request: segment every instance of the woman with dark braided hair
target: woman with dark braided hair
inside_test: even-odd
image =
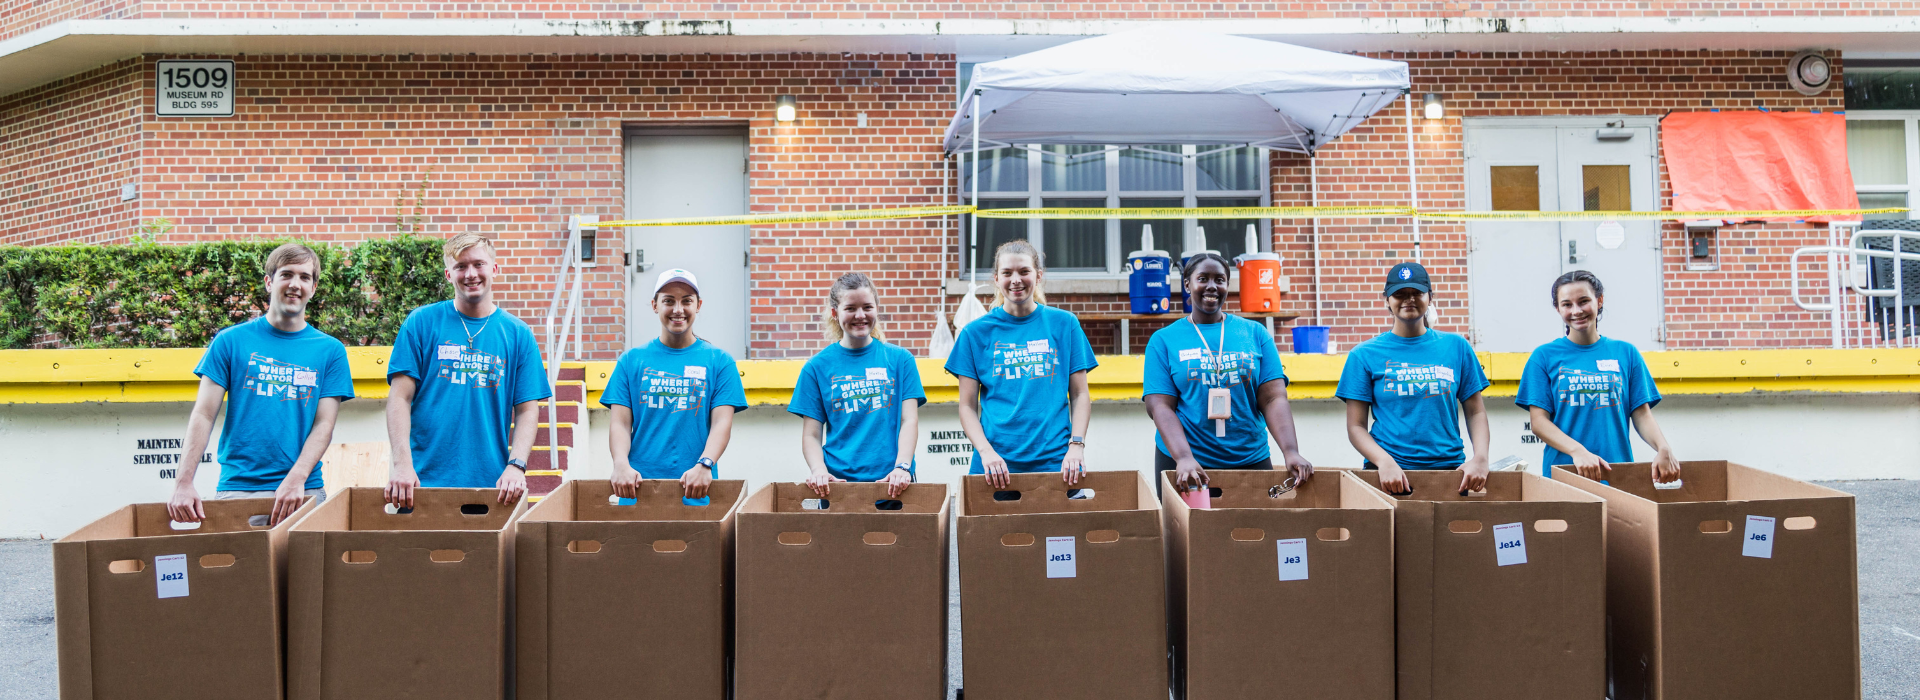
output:
[[[1653,464],[1656,481],[1669,482],[1680,477],[1680,466],[1651,410],[1662,399],[1638,349],[1628,342],[1602,337],[1598,327],[1604,308],[1604,286],[1593,273],[1584,270],[1565,273],[1554,281],[1551,291],[1554,307],[1564,322],[1567,335],[1534,349],[1526,365],[1515,402],[1530,413],[1532,432],[1545,442],[1542,473],[1550,478],[1553,465],[1567,465],[1589,479],[1602,480],[1608,477],[1610,463],[1634,462],[1628,429],[1629,422],[1656,454]]]
[[[1287,383],[1274,340],[1264,325],[1225,313],[1230,266],[1225,258],[1211,252],[1190,257],[1182,271],[1183,283],[1193,302],[1190,315],[1155,332],[1145,350],[1144,401],[1157,430],[1156,473],[1177,469],[1175,484],[1182,492],[1208,485],[1206,469],[1273,469],[1267,435],[1281,448],[1284,464],[1298,484],[1308,481],[1314,467],[1300,455],[1286,387]]]

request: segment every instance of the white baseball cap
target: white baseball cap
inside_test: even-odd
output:
[[[663,271],[657,278],[653,291],[656,295],[667,285],[674,282],[681,282],[691,287],[695,294],[699,294],[698,282],[694,274],[688,270],[676,268]]]

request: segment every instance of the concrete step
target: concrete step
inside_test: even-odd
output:
[[[573,402],[577,403],[584,402],[587,392],[585,382],[571,382],[563,381],[556,384],[555,389],[555,399],[562,402]]]
[[[562,424],[557,426],[558,438],[561,445],[570,447],[576,444],[573,437],[574,426],[570,424]],[[534,445],[543,447],[549,445],[549,431],[546,424],[541,424],[536,431]]]
[[[568,450],[564,445],[560,450],[557,462],[551,460],[549,448],[542,446],[536,446],[530,454],[528,461],[528,469],[530,473],[534,471],[564,470],[568,469]]]
[[[579,422],[580,414],[580,403],[561,401],[558,405],[558,421],[554,421],[549,415],[547,401],[538,402],[539,410],[539,419],[542,423],[551,422],[557,422],[563,424],[575,424]]]

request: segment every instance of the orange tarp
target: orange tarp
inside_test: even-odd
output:
[[[1674,194],[1672,209],[1678,211],[1819,210],[1859,208],[1848,163],[1845,122],[1841,114],[1821,113],[1739,111],[1675,113],[1661,121],[1662,147]],[[1858,216],[1808,217],[1812,220],[1859,220]]]

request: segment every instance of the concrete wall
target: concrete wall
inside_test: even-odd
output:
[[[0,463],[0,537],[60,537],[124,503],[166,501],[178,448],[144,441],[179,440],[184,432],[188,404],[0,405],[0,455],[20,456]],[[1802,479],[1920,478],[1920,394],[1776,394],[1674,397],[1656,410],[1682,459],[1727,459]],[[798,451],[799,420],[779,406],[759,406],[737,417],[732,444],[720,470],[725,478],[746,478],[754,484],[799,480],[807,473]],[[1096,470],[1151,469],[1152,426],[1137,402],[1096,404],[1088,449],[1089,467]],[[1342,405],[1330,399],[1294,403],[1303,454],[1318,466],[1358,467],[1360,459],[1344,438]],[[921,479],[948,482],[965,471],[967,453],[953,404],[940,404],[922,410]],[[1493,458],[1518,454],[1537,466],[1542,445],[1528,442],[1525,415],[1504,398],[1492,400]],[[384,441],[381,400],[354,400],[343,406],[334,442]],[[587,459],[573,478],[605,478],[610,473],[605,411],[594,411]],[[218,465],[206,464],[196,480],[203,497],[212,495]],[[1650,451],[1638,444],[1638,459],[1650,458]]]

